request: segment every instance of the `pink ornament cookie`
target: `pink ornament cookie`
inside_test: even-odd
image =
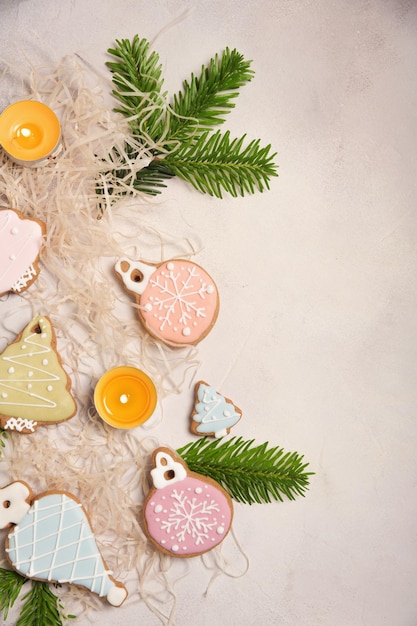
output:
[[[217,546],[225,537],[230,529],[233,516],[233,505],[230,497],[222,487],[212,479],[190,471],[187,466],[172,450],[163,447],[157,449],[153,455],[153,467],[151,474],[153,485],[145,501],[143,516],[146,534],[158,549],[167,554],[178,557],[190,557],[199,555]]]
[[[138,261],[122,258],[116,263],[115,270],[128,292],[134,295],[139,306],[138,316],[149,333],[154,337],[173,347],[198,344],[209,332],[217,319],[219,307],[219,297],[217,287],[213,280],[205,270],[191,261],[174,259],[157,265],[153,265]]]
[[[0,212],[0,296],[10,291],[19,293],[27,289],[36,279],[39,273],[38,263],[40,252],[44,242],[44,237],[46,230],[45,224],[40,220],[33,218],[26,218],[19,211],[1,207]]]
[[[60,357],[56,350],[56,336],[50,320],[45,316],[37,316],[31,321],[17,338],[0,355],[0,427],[6,430],[14,430],[21,433],[33,433],[39,424],[53,424],[68,419],[76,413],[76,404],[71,394],[71,380],[63,368]]]
[[[6,555],[12,567],[25,577],[48,582],[71,583],[82,586],[106,599],[112,606],[120,606],[128,595],[125,586],[114,579],[97,546],[88,516],[80,501],[73,495],[64,491],[47,491],[33,498],[32,489],[24,481],[16,481],[0,489],[0,529],[10,528],[6,541]]]

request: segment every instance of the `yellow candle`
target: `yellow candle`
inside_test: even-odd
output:
[[[0,114],[0,144],[5,152],[9,155],[12,160],[19,164],[32,166],[40,164],[47,157],[53,154],[60,144],[61,130],[58,118],[50,108],[41,102],[30,100],[16,102],[8,107]]]
[[[103,420],[113,427],[124,429],[132,428],[143,424],[153,413],[156,407],[157,395],[154,383],[143,371],[131,366],[120,366],[106,372],[97,383],[94,393],[94,401],[97,412]]]

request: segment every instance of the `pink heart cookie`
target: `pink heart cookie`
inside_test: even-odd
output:
[[[40,220],[33,218],[26,218],[17,210],[5,208],[0,208],[0,296],[10,291],[19,293],[27,289],[36,279],[39,273],[38,263],[40,252],[44,242],[44,237],[46,230],[45,224]]]

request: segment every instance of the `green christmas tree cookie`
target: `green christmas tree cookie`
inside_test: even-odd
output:
[[[39,425],[45,425],[60,422],[68,419],[76,413],[76,404],[71,394],[71,380],[63,368],[60,357],[56,350],[56,337],[50,319],[45,316],[37,316],[31,321],[14,342],[9,345],[0,356],[0,426],[6,430],[13,430],[23,433],[33,433]]]

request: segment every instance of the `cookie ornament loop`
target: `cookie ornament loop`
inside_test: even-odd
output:
[[[147,331],[155,338],[173,347],[179,347],[197,344],[209,333],[217,318],[219,307],[219,297],[216,285],[211,277],[202,267],[191,261],[180,259],[175,259],[155,265],[129,259],[125,257],[116,262],[115,271],[127,291],[134,296],[138,305],[138,316]]]
[[[145,501],[143,516],[145,531],[148,537],[158,549],[167,554],[178,557],[190,557],[203,554],[221,543],[230,529],[233,516],[233,505],[230,497],[222,487],[212,479],[190,471],[184,462],[169,448],[158,448],[153,455],[153,467],[151,474],[153,485]]]
[[[176,461],[170,452],[163,449],[156,451],[154,459],[155,467],[150,471],[154,487],[157,489],[161,489],[179,481],[183,481],[187,477],[187,472],[182,462]]]
[[[29,501],[31,493],[31,491],[28,485],[22,481],[16,481],[0,489],[0,529],[10,528],[14,524],[18,524],[26,514],[30,507]]]

